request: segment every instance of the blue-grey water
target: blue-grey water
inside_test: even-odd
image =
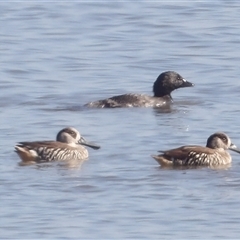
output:
[[[227,169],[211,169],[207,168],[187,170],[162,169],[150,156],[158,151],[186,144],[196,144],[205,145],[208,136],[217,131],[224,131],[230,136],[233,142],[240,147],[240,129],[239,124],[240,104],[240,3],[236,1],[73,1],[47,2],[32,1],[0,2],[0,66],[1,71],[0,118],[0,238],[91,238],[96,239],[119,238],[206,239],[240,238],[240,155],[232,152],[233,164]],[[103,147],[99,151],[90,150],[89,160],[82,162],[58,163],[19,166],[20,160],[14,151],[14,145],[19,141],[49,140],[54,139],[58,131],[65,126],[75,126],[87,140],[95,142]],[[86,109],[81,106],[86,102],[129,92],[152,94],[152,84],[160,73],[167,70],[175,70],[188,80],[195,83],[195,87],[182,89],[173,92],[174,104],[170,109],[160,111],[151,108],[119,109]]]

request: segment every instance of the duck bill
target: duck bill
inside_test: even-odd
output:
[[[231,150],[240,154],[240,149],[239,149],[235,146],[237,145],[231,144],[229,148],[229,150]]]
[[[194,85],[194,84],[184,79],[183,78],[183,82],[181,86],[182,88],[185,87],[193,87]]]
[[[95,150],[99,149],[100,147],[100,146],[95,144],[91,142],[87,142],[82,136],[78,142],[81,146],[82,145],[93,148]]]

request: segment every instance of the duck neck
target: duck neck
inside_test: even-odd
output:
[[[173,100],[170,93],[168,94],[161,95],[159,94],[154,93],[154,97],[158,98],[162,98],[169,101],[173,101]]]

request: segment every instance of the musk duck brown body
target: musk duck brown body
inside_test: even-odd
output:
[[[179,74],[173,71],[168,71],[160,74],[154,83],[153,87],[153,91],[154,95],[150,96],[143,94],[138,94],[132,93],[115,96],[106,99],[95,101],[85,104],[86,107],[95,108],[110,108],[133,107],[162,107],[172,102],[171,92],[179,88],[189,87],[194,86],[194,84],[186,80]]]

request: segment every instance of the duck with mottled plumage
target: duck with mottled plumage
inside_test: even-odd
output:
[[[15,147],[15,151],[19,156],[23,162],[37,162],[35,163],[43,162],[47,162],[59,160],[63,161],[66,160],[82,160],[87,159],[89,155],[87,150],[84,146],[90,147],[94,149],[98,149],[101,147],[94,144],[86,141],[74,127],[70,127],[62,129],[57,135],[56,141],[46,141],[24,142],[19,142]]]
[[[143,94],[138,94],[132,93],[121,95],[116,96],[106,99],[92,102],[85,104],[86,107],[97,108],[110,108],[133,107],[162,107],[172,102],[171,92],[179,88],[189,87],[194,86],[194,84],[185,80],[181,75],[173,71],[167,71],[160,74],[155,82],[154,81],[153,90],[154,96],[150,96]]]
[[[208,166],[212,167],[230,164],[232,161],[231,155],[227,151],[228,149],[236,152],[240,153],[240,151],[233,143],[232,145],[230,138],[224,133],[218,132],[213,134],[208,138],[207,142],[206,147],[199,146],[193,145],[183,146],[178,148],[165,151],[158,151],[163,154],[157,155],[151,155],[162,167],[167,166]]]

